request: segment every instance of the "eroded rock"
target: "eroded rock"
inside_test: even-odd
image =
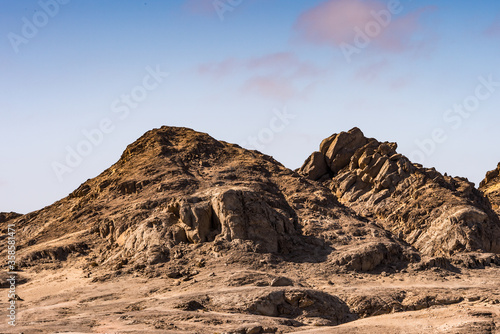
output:
[[[462,178],[444,176],[432,168],[424,168],[411,162],[404,156],[396,152],[397,144],[388,142],[380,142],[374,139],[365,137],[359,129],[355,128],[349,131],[333,135],[321,143],[320,150],[325,154],[331,178],[321,180],[340,200],[361,215],[367,217],[377,217],[385,228],[416,247],[425,255],[434,256],[450,256],[456,253],[473,251],[500,252],[500,221],[479,191],[475,189],[473,184]],[[299,172],[311,179],[309,172],[310,164],[314,159],[309,158]],[[490,172],[486,178],[490,182],[498,176],[498,172]]]

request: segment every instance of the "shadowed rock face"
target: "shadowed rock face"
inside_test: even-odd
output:
[[[349,131],[332,135],[321,143],[320,150],[307,159],[298,172],[312,180],[317,180],[330,189],[340,201],[353,209],[360,215],[376,219],[382,222],[385,228],[414,246],[427,256],[447,256],[464,251],[500,252],[500,223],[487,201],[471,182],[463,178],[444,176],[432,168],[424,168],[420,165],[412,163],[404,156],[396,152],[397,143],[380,142],[372,138],[366,138],[357,127]]]
[[[0,212],[0,223],[3,223],[21,216],[22,215],[14,212],[5,213],[7,212]]]
[[[481,190],[488,199],[489,199],[493,209],[500,215],[500,162],[495,170],[489,171],[486,175],[484,180],[480,184],[479,190]]]
[[[285,255],[294,261],[329,262],[334,266],[355,270],[371,270],[380,265],[416,259],[414,251],[372,222],[360,219],[338,202],[328,189],[286,168],[268,156],[217,140],[205,134],[184,128],[164,127],[148,132],[127,148],[118,162],[97,177],[84,183],[67,197],[42,210],[17,218],[21,247],[19,254],[21,264],[35,264],[41,261],[65,260],[70,256],[89,256],[103,266],[119,266],[123,263],[155,265],[175,259],[183,245],[210,244],[217,248],[224,243],[233,249],[241,247],[257,253],[272,253]]]

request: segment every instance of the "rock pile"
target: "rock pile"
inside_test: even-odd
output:
[[[449,256],[459,252],[469,251],[500,252],[500,225],[498,217],[490,208],[488,202],[474,186],[464,178],[444,176],[432,168],[424,168],[420,165],[412,163],[409,159],[396,151],[397,143],[380,142],[372,138],[366,138],[358,128],[354,128],[349,131],[332,135],[321,143],[319,152],[313,153],[298,171],[309,179],[318,181],[329,188],[341,202],[352,208],[359,214],[381,222],[385,228],[414,246],[427,256]]]

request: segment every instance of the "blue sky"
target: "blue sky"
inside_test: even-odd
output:
[[[125,147],[147,131],[165,125],[184,126],[208,133],[218,139],[237,143],[273,156],[289,168],[297,168],[326,136],[358,126],[367,136],[398,143],[400,152],[419,162],[452,175],[463,176],[477,183],[500,161],[499,143],[500,99],[500,2],[496,1],[298,0],[278,0],[78,1],[74,0],[8,1],[0,1],[0,143],[0,211],[17,211],[23,213],[42,208],[67,195],[86,179],[94,177],[118,160]],[[67,162],[71,150],[81,157]]]

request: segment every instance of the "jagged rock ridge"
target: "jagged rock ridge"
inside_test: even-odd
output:
[[[313,153],[304,163],[299,172],[312,180],[317,180],[329,188],[341,202],[354,209],[358,214],[381,221],[386,228],[418,249],[425,255],[436,256],[449,256],[459,252],[469,251],[500,252],[500,225],[498,217],[492,210],[488,202],[474,186],[464,178],[444,176],[433,168],[424,168],[420,165],[412,163],[408,158],[396,152],[397,144],[389,142],[380,142],[372,138],[366,138],[358,128],[354,128],[349,131],[332,135],[321,143],[319,152]]]

